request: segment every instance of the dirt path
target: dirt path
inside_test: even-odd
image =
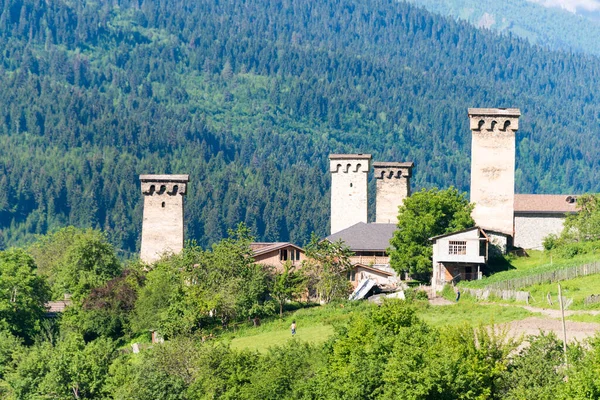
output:
[[[562,339],[563,335],[561,321],[557,319],[534,317],[530,317],[523,320],[515,321],[499,325],[500,329],[506,328],[509,335],[515,337],[533,335],[537,335],[541,332],[553,332],[558,338]],[[587,338],[595,336],[600,330],[600,324],[594,323],[590,323],[566,321],[567,342],[571,342],[575,340],[581,341]]]
[[[509,307],[521,307],[533,313],[538,313],[542,315],[498,325],[498,329],[507,329],[509,335],[515,337],[532,335],[536,335],[542,332],[552,332],[556,334],[559,339],[563,337],[562,329],[561,314],[560,310],[541,308],[524,305],[514,304],[481,302],[482,306],[489,305],[493,305]],[[600,332],[600,324],[582,322],[566,321],[567,341],[570,342],[575,340],[580,341],[593,336]],[[565,317],[575,315],[600,315],[600,310],[565,310]],[[436,306],[446,306],[456,304],[456,303],[440,297],[429,299],[430,304]]]

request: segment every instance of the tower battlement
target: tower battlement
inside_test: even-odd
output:
[[[333,154],[329,156],[330,162],[330,173],[357,173],[359,172],[368,173],[370,168],[371,154]]]
[[[513,108],[468,108],[468,114],[470,121],[470,129],[477,132],[486,131],[499,131],[503,132],[510,131],[517,131],[519,128],[519,118],[521,114],[519,109]]]
[[[187,191],[187,184],[189,180],[189,175],[140,175],[141,187],[142,193],[145,195],[151,195],[155,194],[160,195],[173,195],[178,194],[185,195]]]
[[[141,248],[140,255],[141,260],[147,263],[151,263],[159,259],[162,254],[170,252],[177,253],[183,249],[184,237],[184,206],[183,197],[187,192],[187,186],[189,179],[189,175],[140,175],[141,189],[144,199]]]
[[[376,223],[393,223],[397,222],[398,209],[403,203],[404,199],[410,196],[410,179],[414,165],[412,162],[375,162],[373,164],[376,181]]]

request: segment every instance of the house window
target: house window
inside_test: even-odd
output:
[[[296,261],[299,261],[300,259],[300,250],[296,250]]]
[[[281,250],[280,251],[280,261],[287,261],[288,259],[288,253],[287,249],[283,249]]]
[[[451,255],[466,255],[466,241],[449,241],[449,247],[448,254]]]

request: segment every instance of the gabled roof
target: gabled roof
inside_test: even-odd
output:
[[[514,212],[517,213],[555,213],[560,214],[577,212],[576,195],[560,195],[538,194],[515,194],[514,203]]]
[[[353,251],[386,251],[390,245],[389,241],[393,236],[393,234],[396,229],[396,224],[382,223],[368,223],[360,222],[339,232],[332,234],[325,238],[331,242],[343,240],[348,247]]]
[[[360,263],[357,263],[352,266],[352,269],[358,267],[369,270],[373,272],[381,274],[387,276],[392,276],[395,274],[376,268]]]
[[[251,243],[250,246],[251,250],[253,250],[253,256],[258,256],[264,254],[284,248],[288,247],[292,247],[303,252],[305,251],[298,246],[288,242],[257,242],[255,243]]]
[[[488,238],[484,230],[476,226],[458,231],[453,232],[440,235],[429,238],[430,241],[434,241],[438,239],[455,235],[467,232],[474,230],[479,230],[483,237],[487,240]]]

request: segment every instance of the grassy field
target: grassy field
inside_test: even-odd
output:
[[[367,301],[312,307],[285,314],[284,318],[266,321],[259,327],[245,327],[234,332],[222,336],[222,340],[230,344],[231,348],[265,352],[271,346],[283,345],[290,340],[300,340],[315,344],[323,343],[334,334],[334,326],[345,323],[352,315],[363,312],[376,305]],[[470,301],[463,301],[453,304],[441,306],[431,306],[425,301],[418,301],[413,304],[420,318],[430,325],[437,327],[462,325],[466,323],[476,326],[481,324],[485,325],[498,324],[522,319],[535,315],[517,306],[483,305]],[[297,324],[297,337],[291,338],[290,325],[294,319]]]
[[[562,290],[563,297],[569,298],[573,298],[573,304],[568,308],[573,309],[581,309],[600,310],[600,303],[595,304],[588,306],[584,306],[584,299],[593,294],[600,295],[600,275],[590,275],[560,282]],[[558,287],[557,283],[548,283],[529,286],[521,290],[529,291],[533,299],[530,302],[531,305],[541,307],[559,309],[558,298]],[[547,294],[549,293],[554,304],[551,306],[547,301]]]
[[[292,337],[289,327],[281,327],[277,329],[252,335],[233,338],[230,343],[231,348],[238,349],[247,349],[253,351],[266,352],[270,346],[283,345],[288,341],[295,340],[308,342],[314,344],[319,344],[324,342],[333,334],[334,330],[333,326],[320,324],[305,326],[298,324],[296,337]]]
[[[472,288],[483,288],[488,285],[499,282],[512,279],[521,278],[527,276],[589,263],[600,260],[600,255],[594,254],[589,254],[581,255],[566,259],[562,259],[542,251],[537,251],[531,250],[528,257],[516,257],[510,256],[500,263],[492,266],[497,272],[492,275],[479,280],[466,282],[461,282],[460,286]]]

